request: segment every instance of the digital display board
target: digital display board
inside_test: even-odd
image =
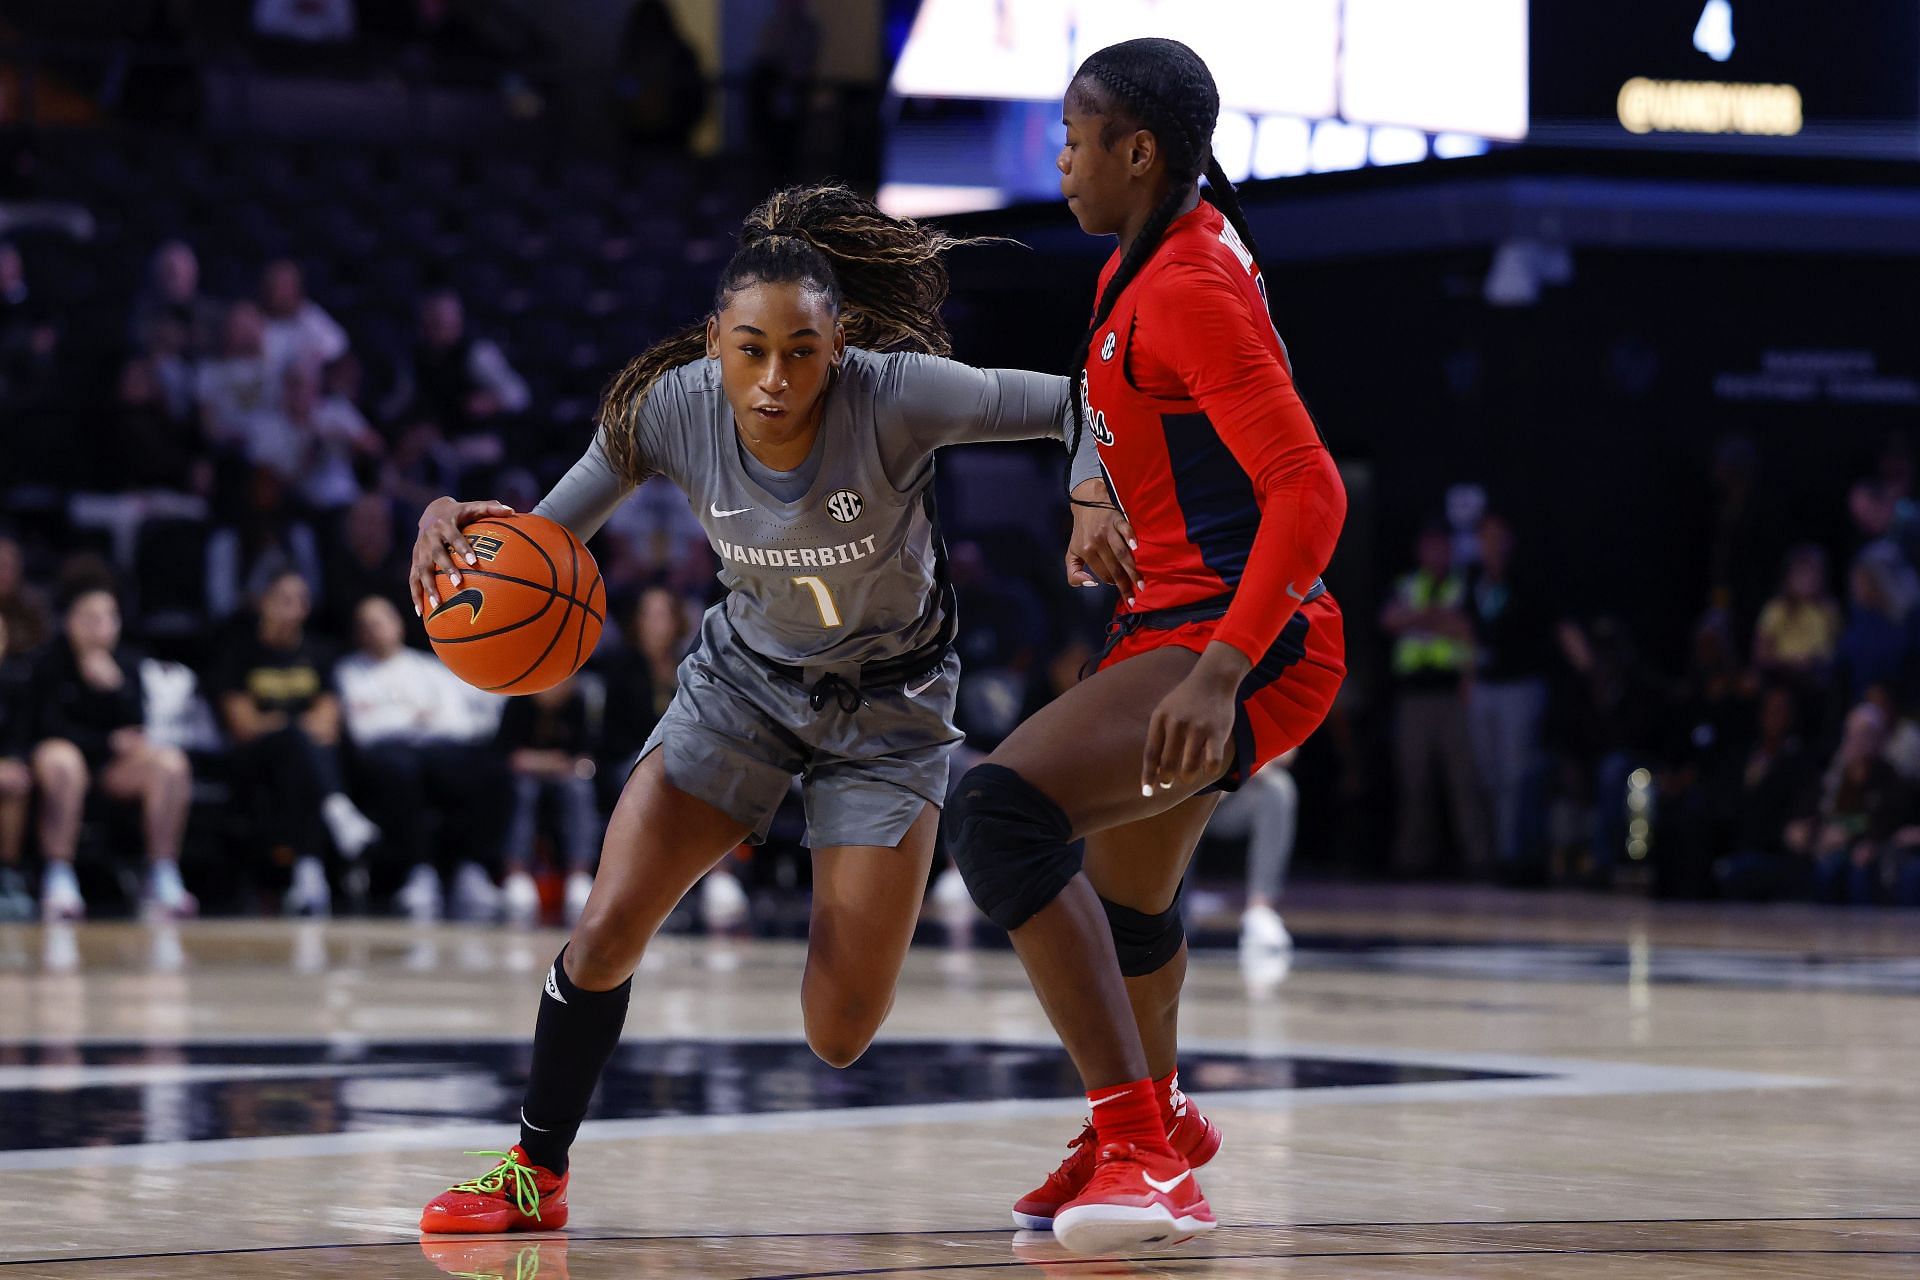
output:
[[[1078,64],[1100,47],[1148,34],[1182,40],[1205,58],[1220,90],[1223,108],[1255,116],[1280,115],[1468,132],[1506,139],[1522,137],[1527,123],[1527,0],[1087,0],[923,0],[891,76],[892,92],[904,96],[1058,101]]]
[[[1534,139],[1545,142],[1586,128],[1594,135],[1580,140],[1630,144],[1638,137],[1704,145],[1731,138],[1773,139],[1773,145],[1807,150],[1912,155],[1920,116],[1920,4],[1913,0],[1852,0],[1831,6],[1800,0],[1610,0],[1605,5],[1533,0],[1530,96]]]

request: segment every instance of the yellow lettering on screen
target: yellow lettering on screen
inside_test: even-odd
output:
[[[1620,124],[1635,135],[1653,132],[1726,133],[1760,136],[1794,136],[1804,126],[1803,105],[1798,88],[1787,84],[1751,84],[1663,80],[1635,77],[1622,86],[1616,102]]]

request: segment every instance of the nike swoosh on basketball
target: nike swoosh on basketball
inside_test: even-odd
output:
[[[919,685],[911,687],[904,687],[903,691],[908,698],[915,698],[925,691],[938,681],[942,673],[937,672]]]
[[[466,588],[448,598],[430,613],[429,619],[435,619],[456,607],[464,606],[470,609],[470,622],[476,621],[484,602],[484,594],[478,588]]]
[[[1164,1194],[1168,1194],[1192,1176],[1192,1169],[1187,1169],[1174,1179],[1164,1182],[1159,1181],[1143,1171],[1141,1175],[1147,1185]]]
[[[717,518],[726,518],[754,510],[751,506],[732,510],[722,510],[718,507],[717,502],[710,502],[710,513]]]

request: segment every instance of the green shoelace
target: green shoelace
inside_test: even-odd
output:
[[[536,1220],[540,1219],[540,1198],[533,1169],[521,1164],[512,1152],[492,1151],[467,1151],[465,1155],[496,1158],[499,1162],[494,1168],[477,1178],[456,1185],[451,1190],[485,1194],[501,1194],[510,1173],[514,1184],[511,1195],[519,1211]]]

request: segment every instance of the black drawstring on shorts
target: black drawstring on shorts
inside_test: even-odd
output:
[[[850,714],[867,705],[866,701],[855,687],[836,674],[827,674],[814,683],[809,690],[809,705],[815,711],[821,711],[829,697],[836,701],[841,711]]]

